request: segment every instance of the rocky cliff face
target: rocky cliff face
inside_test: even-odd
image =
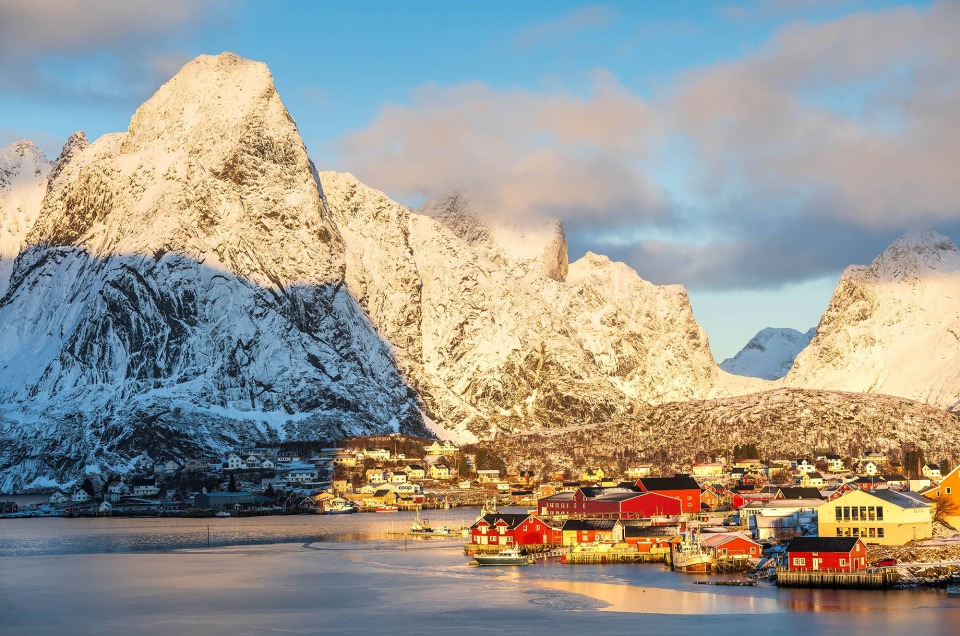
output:
[[[461,194],[429,203],[415,214],[348,175],[320,173],[331,209],[347,243],[347,281],[381,332],[397,345],[398,359],[431,418],[452,430],[437,429],[441,435],[488,437],[496,431],[513,431],[599,421],[630,411],[637,401],[660,401],[707,396],[717,374],[705,334],[696,323],[682,287],[657,287],[643,280],[627,266],[593,254],[569,265],[563,228],[554,222],[519,227],[491,222]]]
[[[796,357],[807,345],[815,334],[815,328],[804,333],[788,328],[765,328],[759,332],[732,358],[725,359],[720,365],[720,369],[735,375],[760,378],[768,380],[776,380],[784,377],[789,371]]]
[[[195,59],[135,113],[128,132],[106,136],[88,145],[81,135],[73,136],[52,171],[42,207],[15,264],[0,314],[0,490],[122,466],[142,457],[181,457],[200,450],[291,436],[313,438],[395,429],[424,430],[416,404],[395,365],[389,344],[375,330],[344,284],[346,262],[343,241],[324,204],[313,169],[294,124],[281,103],[266,66],[228,54]]]
[[[930,230],[907,233],[897,240],[868,266],[853,266],[845,271],[810,344],[797,358],[785,381],[788,386],[823,388],[897,395],[944,408],[960,408],[960,281],[960,252],[950,239]]]

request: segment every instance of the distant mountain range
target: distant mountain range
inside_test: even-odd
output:
[[[682,286],[653,286],[626,265],[592,253],[570,264],[563,227],[557,222],[517,225],[499,220],[462,192],[435,200],[414,212],[347,174],[316,171],[264,65],[228,53],[194,59],[136,111],[128,130],[88,142],[82,133],[73,134],[54,163],[26,140],[0,150],[0,490],[65,483],[90,472],[129,469],[141,460],[175,459],[245,444],[394,431],[428,433],[465,441],[621,421],[652,406],[753,394],[783,386],[891,393],[943,408],[958,405],[958,250],[947,238],[928,232],[906,235],[867,268],[849,268],[807,348],[800,333],[765,329],[738,356],[717,367]]]
[[[719,366],[723,370],[736,375],[761,378],[768,380],[777,380],[787,375],[796,357],[807,345],[815,333],[815,329],[810,329],[806,334],[790,328],[766,328],[758,332],[736,356],[724,360]]]

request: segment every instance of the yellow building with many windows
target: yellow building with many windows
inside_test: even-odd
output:
[[[932,506],[920,496],[913,493],[902,493],[887,489],[855,490],[822,505],[818,510],[818,528],[820,537],[859,537],[867,544],[892,545],[902,545],[912,540],[930,538],[932,534]]]

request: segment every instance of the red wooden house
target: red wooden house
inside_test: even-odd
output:
[[[699,485],[692,477],[683,475],[675,475],[674,477],[664,478],[655,478],[649,477],[637,479],[636,486],[645,492],[654,492],[659,494],[677,498],[681,504],[681,512],[695,514],[701,512],[701,491]]]
[[[738,533],[705,533],[701,535],[701,544],[711,551],[715,559],[734,558],[760,558],[762,551],[762,546]]]
[[[612,541],[615,521],[603,519],[567,519],[560,529],[563,545],[573,545],[581,543],[591,543],[599,541]]]
[[[539,499],[537,510],[540,515],[580,518],[613,519],[635,519],[680,514],[682,509],[680,500],[660,493],[644,492],[622,488],[607,489],[592,487],[582,487],[573,492],[566,492]]]
[[[863,542],[857,537],[798,537],[791,540],[787,548],[787,566],[790,571],[832,571],[853,572],[866,569],[866,548]]]
[[[498,513],[485,515],[471,526],[471,543],[475,545],[487,545],[509,547],[516,545],[559,545],[561,541],[560,531],[550,526],[537,516],[523,513],[521,514]]]

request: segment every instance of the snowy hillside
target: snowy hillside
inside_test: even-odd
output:
[[[904,397],[944,408],[960,407],[960,256],[960,252],[950,239],[931,230],[910,232],[898,239],[868,266],[853,266],[845,271],[811,342],[797,358],[784,383],[790,386],[882,393]]]
[[[784,377],[790,369],[796,357],[807,345],[815,334],[815,327],[804,333],[788,328],[764,328],[759,332],[732,358],[725,359],[720,365],[721,369],[735,375],[774,380]]]
[[[897,450],[916,444],[925,451],[927,457],[950,458],[955,464],[960,458],[960,415],[905,399],[892,396],[792,389],[779,389],[743,396],[703,401],[695,400],[640,407],[637,412],[609,423],[505,435],[487,443],[492,452],[510,460],[510,468],[525,467],[545,474],[568,467],[577,470],[600,467],[617,475],[630,466],[648,462],[667,473],[688,469],[690,464],[710,456],[729,456],[734,446],[755,442],[763,458],[789,458],[807,455],[814,449],[829,449],[845,457],[856,456],[867,449]]]
[[[288,436],[311,438],[396,429],[423,430],[419,412],[393,361],[390,347],[375,331],[343,283],[345,260],[343,242],[323,203],[314,172],[294,124],[281,103],[266,66],[230,54],[193,60],[136,112],[127,133],[107,135],[88,145],[82,135],[73,136],[52,172],[48,193],[28,238],[29,247],[17,258],[0,314],[0,490],[126,465],[140,456],[181,458],[203,450]]]

